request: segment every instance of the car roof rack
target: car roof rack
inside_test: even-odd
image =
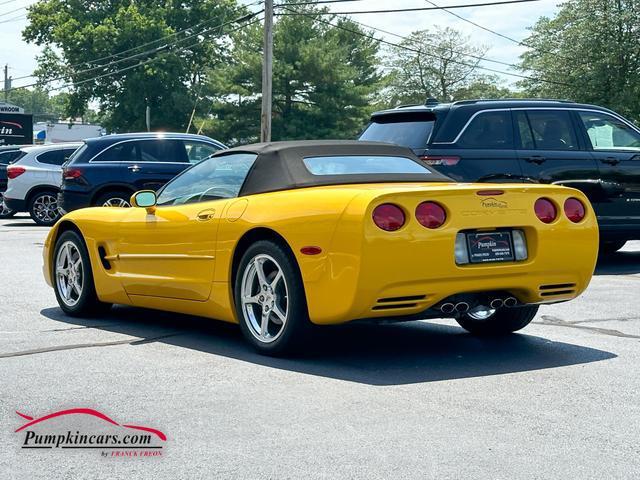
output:
[[[575,103],[574,101],[562,99],[529,98],[502,98],[498,99],[482,99],[462,100],[453,102],[452,105],[462,105],[482,103],[513,102],[541,102],[564,103]]]

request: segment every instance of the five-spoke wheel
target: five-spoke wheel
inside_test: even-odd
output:
[[[309,321],[304,289],[299,271],[295,259],[290,251],[276,242],[262,240],[256,242],[248,248],[240,261],[236,275],[234,292],[238,317],[243,334],[252,345],[262,353],[276,355],[291,351],[302,345],[310,330],[311,325]]]
[[[62,300],[68,307],[72,307],[77,304],[82,294],[84,279],[84,271],[82,258],[78,249],[74,242],[69,240],[62,244],[57,253],[55,264],[55,277],[56,285]]]

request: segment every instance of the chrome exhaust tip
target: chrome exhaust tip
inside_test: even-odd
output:
[[[448,314],[453,312],[455,308],[454,304],[452,303],[443,303],[440,308],[441,312]]]
[[[518,304],[518,300],[514,297],[507,297],[504,301],[504,305],[507,307],[513,307],[517,305]]]
[[[502,299],[496,298],[497,299],[493,299],[490,303],[490,307],[493,309],[497,309],[503,306],[505,303]]]
[[[463,313],[468,311],[469,309],[469,304],[465,302],[460,302],[455,305],[455,310],[460,313]]]

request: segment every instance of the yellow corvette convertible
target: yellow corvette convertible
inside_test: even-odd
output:
[[[577,190],[557,186],[522,184],[459,184],[425,166],[407,149],[382,143],[326,141],[307,141],[250,145],[220,152],[183,172],[157,193],[142,190],[131,197],[133,208],[89,208],[68,213],[51,230],[44,247],[44,276],[54,290],[61,308],[70,316],[97,313],[116,303],[197,315],[239,323],[245,338],[262,353],[279,354],[300,345],[315,325],[335,324],[363,319],[390,319],[455,318],[462,327],[475,334],[501,334],[521,329],[532,320],[540,304],[566,301],[575,298],[587,287],[595,267],[598,245],[597,219],[586,197]]]

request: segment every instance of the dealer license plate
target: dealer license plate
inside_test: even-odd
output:
[[[479,232],[467,233],[467,242],[469,254],[469,259],[471,263],[482,263],[497,262],[514,261],[512,236],[510,231],[498,231],[494,232]]]

